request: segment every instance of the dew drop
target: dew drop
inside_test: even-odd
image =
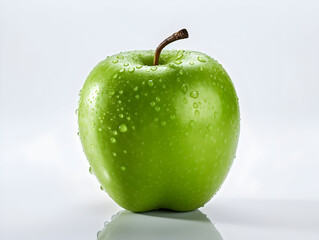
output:
[[[77,133],[77,136],[80,136],[79,130]]]
[[[75,112],[76,116],[78,113],[78,109],[76,109]]]
[[[123,133],[127,131],[128,129],[126,125],[125,124],[121,124],[119,127],[119,131]]]
[[[129,67],[129,63],[124,63],[123,66],[127,67],[128,65]]]
[[[189,103],[188,102],[188,101],[185,97],[183,100],[184,105],[185,104]]]
[[[117,58],[119,59],[123,59],[125,58],[121,55],[118,55]]]
[[[111,62],[115,63],[118,63],[118,60],[116,59]]]
[[[153,71],[157,70],[157,67],[156,66],[152,66],[150,69]]]
[[[194,101],[193,106],[195,109],[198,108],[198,104],[199,103],[195,102]]]
[[[200,56],[197,57],[198,61],[202,62],[206,62],[205,58],[204,58]]]
[[[125,118],[129,121],[132,119],[130,118],[132,117],[128,116]]]
[[[170,115],[170,119],[172,120],[175,119],[175,115]]]
[[[141,65],[137,65],[136,68],[139,69],[143,67]]]
[[[176,60],[174,63],[178,65],[182,63],[182,61]]]
[[[123,90],[121,90],[120,89],[119,94],[123,94]]]
[[[114,131],[113,129],[112,134],[116,136],[117,135],[118,135],[117,131],[115,129]]]
[[[104,189],[102,185],[100,185],[100,190],[102,190],[103,192]]]
[[[195,121],[194,120],[190,120],[189,125],[191,126],[189,127],[194,127],[195,125]]]
[[[134,67],[130,67],[128,70],[128,72],[132,73],[136,70],[135,69]]]
[[[120,167],[121,171],[125,171],[126,169],[126,167],[124,166],[122,166]]]
[[[111,137],[110,140],[111,143],[115,143],[116,141],[117,140],[113,137]]]
[[[149,104],[153,107],[154,107],[156,103],[154,102],[156,101],[153,101]]]
[[[158,97],[155,98],[156,102],[160,102],[160,98]]]
[[[148,80],[148,84],[151,88],[154,84],[153,80]]]
[[[181,86],[181,90],[185,95],[187,92],[187,88],[186,84],[184,84]]]
[[[166,124],[166,121],[161,121],[161,125],[164,126],[166,126],[167,122]]]
[[[93,174],[93,171],[91,165],[89,168],[89,173],[92,174]]]
[[[119,72],[121,73],[125,72],[125,68],[122,68],[122,70],[121,68]]]
[[[200,112],[197,110],[195,110],[194,114],[196,115],[194,116],[199,116]]]
[[[127,154],[127,150],[124,149],[123,152],[125,154]]]
[[[179,70],[179,74],[182,75],[183,75],[183,70]]]
[[[139,95],[135,95],[135,98],[138,99],[139,99],[140,96]]]
[[[199,69],[201,70],[199,71],[203,71],[203,67],[201,65]]]
[[[122,118],[125,116],[123,114],[119,114],[119,117]]]
[[[155,109],[155,111],[159,112],[161,108],[158,106],[156,106]]]
[[[98,128],[98,129],[101,133],[102,129],[102,128]]]
[[[138,89],[138,86],[136,86],[132,89],[135,91],[139,90]]]
[[[115,158],[117,156],[116,152],[112,152],[112,154]]]
[[[190,65],[194,65],[194,62],[190,61],[189,63]]]
[[[190,98],[191,97],[195,99],[197,99],[199,95],[200,94],[196,91],[192,91],[190,94]]]
[[[118,74],[115,74],[113,77],[115,80],[118,76]]]

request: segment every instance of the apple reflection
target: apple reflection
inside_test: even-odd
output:
[[[222,240],[223,238],[205,214],[198,210],[190,212],[155,211],[144,213],[134,213],[124,210],[113,216],[111,222],[106,222],[104,228],[97,233],[98,240],[145,240],[192,240],[197,239],[204,240],[208,239],[213,240]]]

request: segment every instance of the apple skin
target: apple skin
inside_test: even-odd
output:
[[[133,212],[142,212],[157,209],[169,209],[177,211],[189,211],[201,207],[210,200],[218,190],[225,179],[235,157],[238,142],[240,122],[238,98],[230,77],[218,62],[205,54],[193,51],[162,50],[159,66],[152,66],[154,50],[142,50],[121,53],[107,58],[96,66],[89,75],[80,93],[78,115],[79,133],[84,152],[96,177],[111,198],[122,207]]]

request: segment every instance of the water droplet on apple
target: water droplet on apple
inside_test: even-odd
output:
[[[129,121],[132,119],[130,118],[132,117],[128,116],[125,118]]]
[[[194,114],[196,115],[194,116],[199,116],[200,114],[201,113],[197,110],[195,110]]]
[[[146,67],[145,72],[150,72],[150,70],[151,69],[147,68]]]
[[[102,185],[100,185],[100,190],[102,190],[103,192],[104,189]]]
[[[148,80],[148,85],[151,87],[154,85],[153,80]]]
[[[109,95],[113,96],[115,93],[115,91],[111,91],[110,90]]]
[[[161,121],[161,125],[164,126],[166,126],[166,121]]]
[[[155,98],[156,102],[160,102],[160,98],[158,97]]]
[[[78,109],[76,109],[75,112],[76,116],[78,113]]]
[[[139,95],[135,95],[135,98],[138,99],[139,99],[140,96]]]
[[[157,67],[156,66],[152,66],[150,69],[153,71],[157,70]]]
[[[182,75],[183,75],[183,70],[179,70],[179,74]]]
[[[171,120],[175,119],[175,115],[170,115],[170,119],[173,119]]]
[[[185,97],[183,100],[184,105],[185,104],[189,103],[188,102],[188,101]]]
[[[142,65],[137,65],[136,68],[138,69],[142,68]]]
[[[155,109],[155,111],[158,111],[156,112],[160,111],[161,108],[158,106],[156,106]]]
[[[115,80],[118,76],[118,74],[115,74],[113,77]]]
[[[119,131],[123,133],[127,131],[128,129],[126,125],[125,124],[121,124],[119,127]]]
[[[181,89],[181,90],[185,95],[187,92],[187,88],[186,84],[182,84]]]
[[[117,131],[115,129],[114,131],[113,129],[112,134],[116,136],[117,135],[118,135]]]
[[[176,60],[174,63],[178,65],[182,63],[182,61]]]
[[[92,174],[93,174],[92,167],[90,165],[89,169],[89,173]]]
[[[120,167],[121,171],[125,171],[126,169],[126,167],[124,166],[122,166]]]
[[[123,152],[125,154],[127,154],[127,150],[124,149]]]
[[[154,102],[156,101],[153,101],[149,104],[153,107],[154,107],[156,103]]]
[[[119,94],[123,94],[123,90],[119,90]]]
[[[125,58],[121,55],[118,55],[117,58],[119,59],[123,59]]]
[[[115,143],[116,141],[117,140],[113,137],[111,137],[110,140],[111,143]]]
[[[122,68],[122,70],[121,68],[119,72],[121,73],[125,72],[125,68]]]
[[[195,121],[194,120],[190,120],[189,125],[192,127],[196,126],[195,125]]]
[[[119,114],[119,117],[122,118],[125,116],[123,114]]]
[[[127,67],[128,65],[129,67],[129,63],[124,63],[123,66]]]
[[[197,99],[199,97],[199,93],[197,91],[193,91],[190,93],[190,97],[195,98],[193,99]]]
[[[201,70],[199,71],[203,71],[203,67],[201,65],[199,69]]]
[[[116,59],[111,62],[115,63],[118,63],[118,60]]]
[[[128,72],[132,73],[136,70],[135,69],[134,67],[130,67],[128,70]]]
[[[194,101],[193,106],[195,109],[198,108],[198,104],[199,103],[195,102]]]
[[[202,62],[206,62],[206,61],[203,57],[199,56],[197,57],[198,61]]]
[[[190,61],[189,63],[190,65],[194,65],[194,62]]]
[[[98,129],[101,133],[102,129],[102,128],[98,128]]]
[[[112,154],[115,158],[117,156],[116,152],[112,152]]]
[[[183,53],[180,51],[179,51],[176,56],[176,59],[179,59],[183,57]]]
[[[139,90],[138,89],[138,86],[136,86],[132,89],[135,91]]]
[[[158,119],[157,117],[153,119],[155,120],[153,121],[156,121],[157,123]]]
[[[80,136],[79,130],[77,133],[77,136]]]

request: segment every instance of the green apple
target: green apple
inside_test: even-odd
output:
[[[153,66],[154,50],[140,50],[120,53],[106,58],[91,71],[81,91],[78,112],[79,133],[83,148],[92,170],[103,188],[114,201],[122,207],[131,211],[138,212],[164,208],[179,211],[187,211],[196,209],[208,202],[221,186],[230,168],[235,157],[239,134],[240,121],[238,99],[230,77],[219,63],[207,55],[196,51],[174,50],[163,51],[160,56],[158,65]]]

